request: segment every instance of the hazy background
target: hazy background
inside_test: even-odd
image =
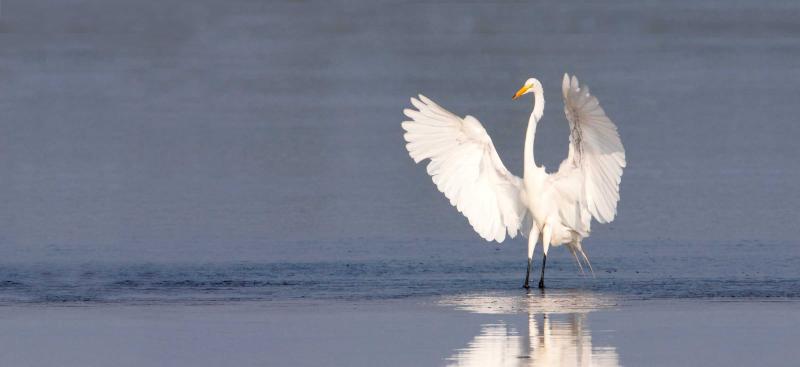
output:
[[[800,96],[800,3],[790,1],[562,2],[472,3],[280,1],[3,1],[0,19],[0,263],[50,261],[325,261],[369,257],[446,257],[458,250],[478,257],[491,251],[435,188],[422,166],[414,165],[405,152],[400,125],[409,97],[421,91],[458,115],[471,114],[481,119],[511,172],[521,173],[523,134],[532,101],[509,99],[528,76],[543,80],[547,104],[536,142],[536,159],[553,169],[566,155],[568,133],[562,111],[560,83],[563,72],[574,73],[589,85],[618,126],[629,158],[616,222],[596,227],[587,247],[590,254],[640,253],[645,248],[711,256],[745,246],[749,254],[773,253],[774,257],[796,261],[800,170],[798,103]],[[501,248],[511,258],[523,257],[524,245],[518,239]]]

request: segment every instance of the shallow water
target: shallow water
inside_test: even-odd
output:
[[[798,355],[783,338],[793,338],[800,321],[796,313],[797,302],[739,302],[658,300],[650,302],[626,301],[587,291],[555,292],[522,294],[474,294],[445,299],[442,304],[473,313],[496,316],[481,324],[480,331],[464,346],[455,350],[446,360],[446,366],[605,366],[641,365],[784,365]]]
[[[298,300],[359,301],[462,294],[472,292],[517,290],[521,286],[526,264],[514,254],[497,253],[490,257],[460,258],[363,259],[358,261],[301,262],[179,263],[95,263],[73,264],[63,263],[7,264],[0,269],[0,304],[24,303],[176,303]],[[774,299],[800,299],[800,279],[796,275],[800,259],[779,257],[757,245],[736,246],[737,251],[718,257],[703,257],[658,253],[647,253],[622,257],[593,257],[595,273],[581,273],[568,254],[549,257],[546,283],[555,290],[584,290],[629,299]]]
[[[793,183],[800,181],[795,106],[800,30],[792,21],[800,8],[792,2],[672,2],[668,4],[563,2],[556,6],[514,4],[269,2],[139,2],[88,1],[52,2],[44,13],[31,3],[5,3],[0,21],[0,110],[0,207],[0,298],[7,301],[42,302],[182,299],[387,298],[514,288],[524,270],[525,241],[516,238],[501,245],[484,243],[432,185],[422,166],[414,165],[404,150],[400,123],[408,97],[422,91],[457,113],[481,117],[507,166],[519,173],[523,129],[531,104],[507,98],[524,78],[533,74],[543,79],[549,101],[536,143],[536,159],[552,168],[564,157],[568,138],[557,94],[562,71],[574,72],[590,85],[620,129],[630,162],[622,181],[619,215],[611,225],[597,225],[585,244],[598,278],[581,278],[562,248],[551,252],[550,285],[649,297],[797,297],[800,253],[795,231],[800,200]]]
[[[28,366],[323,365],[486,365],[488,360],[500,365],[783,365],[795,359],[800,291],[800,247],[797,239],[800,169],[796,105],[800,94],[800,4],[788,1],[561,2],[557,4],[519,3],[275,1],[77,1],[1,2],[0,17],[0,330],[0,365]],[[509,170],[520,174],[524,127],[531,105],[508,98],[528,76],[542,79],[548,103],[534,148],[538,162],[553,168],[566,156],[567,135],[558,94],[563,72],[574,73],[588,83],[620,130],[629,163],[623,177],[618,217],[611,225],[595,225],[584,245],[594,265],[594,276],[580,273],[565,250],[554,247],[548,261],[547,294],[522,292],[525,245],[519,238],[500,245],[484,243],[432,185],[422,166],[413,164],[404,150],[400,122],[409,97],[422,92],[456,113],[481,119]]]
[[[794,345],[800,321],[797,314],[798,302],[745,300],[730,302],[707,300],[676,300],[626,301],[588,291],[556,291],[523,293],[515,292],[480,292],[456,296],[346,302],[316,302],[302,301],[135,305],[127,303],[84,306],[20,305],[0,307],[0,364],[26,366],[68,365],[73,366],[211,366],[226,365],[249,366],[373,366],[377,364],[388,366],[620,366],[633,365],[672,366],[744,365],[781,366],[800,357]]]
[[[614,345],[604,345],[592,342],[592,332],[588,318],[589,312],[619,307],[618,300],[612,297],[585,291],[532,292],[526,295],[512,294],[474,294],[445,298],[440,304],[461,310],[479,314],[502,315],[497,321],[482,324],[479,333],[465,347],[457,349],[447,360],[447,365],[462,366],[620,366],[619,356]],[[595,330],[595,334],[602,333],[612,334],[616,330]]]
[[[613,225],[597,225],[586,246],[593,256],[623,256],[676,244],[696,257],[723,256],[741,243],[761,245],[778,257],[797,258],[798,156],[796,112],[800,27],[794,22],[800,6],[787,1],[681,1],[665,3],[612,3],[559,2],[558,6],[522,3],[308,2],[193,1],[190,6],[178,1],[4,2],[0,22],[0,110],[4,111],[0,124],[0,256],[3,262],[36,261],[120,262],[337,261],[378,254],[383,258],[449,256],[455,240],[474,256],[489,256],[494,246],[485,246],[431,183],[422,166],[414,165],[405,152],[400,123],[409,97],[421,91],[455,112],[481,118],[510,171],[520,173],[524,126],[531,108],[530,101],[511,101],[509,97],[529,75],[542,79],[548,102],[535,147],[538,162],[554,168],[565,157],[568,132],[562,116],[559,88],[562,72],[573,72],[589,84],[618,126],[630,160],[622,181],[619,214]],[[518,256],[526,251],[518,239],[502,247]],[[731,245],[720,253],[707,250],[708,243]],[[624,252],[604,249],[616,242],[627,246]],[[769,271],[755,263],[743,271]]]

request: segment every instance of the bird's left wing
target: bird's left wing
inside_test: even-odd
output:
[[[418,163],[426,159],[431,159],[426,170],[438,188],[460,212],[465,215],[476,232],[487,241],[503,242],[507,233],[512,239],[529,221],[525,220],[526,210],[520,198],[523,187],[521,179],[510,173],[502,163],[488,134],[479,121],[471,116],[461,118],[446,110],[421,94],[418,99],[411,97],[411,102],[416,109],[405,109],[404,114],[412,120],[401,123],[406,132],[404,136],[411,158]]]
[[[565,74],[562,87],[565,106],[565,112],[571,131],[568,157],[562,163],[558,171],[553,177],[555,185],[562,197],[560,208],[562,218],[579,233],[588,233],[590,219],[588,213],[600,223],[608,223],[614,219],[619,198],[619,186],[623,169],[626,165],[626,155],[615,124],[607,116],[596,98],[590,94],[588,86],[579,84],[578,79]]]

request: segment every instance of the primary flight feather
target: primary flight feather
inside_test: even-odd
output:
[[[537,243],[542,240],[544,257],[539,287],[544,288],[543,278],[549,246],[566,245],[581,267],[581,258],[590,266],[581,241],[590,234],[591,218],[606,224],[614,219],[619,198],[619,186],[623,169],[626,164],[625,152],[615,125],[606,115],[596,98],[591,95],[587,86],[579,84],[577,78],[565,74],[562,85],[565,112],[570,129],[568,156],[561,164],[557,173],[548,174],[543,167],[536,165],[533,154],[533,145],[537,125],[543,115],[544,103],[542,84],[535,78],[529,78],[515,95],[514,99],[529,93],[534,94],[534,105],[527,128],[524,149],[524,173],[522,179],[509,172],[500,159],[489,135],[477,119],[469,115],[462,118],[446,110],[425,96],[410,99],[414,108],[403,111],[410,120],[402,123],[410,155],[416,163],[429,159],[427,171],[437,187],[468,220],[471,225],[481,237],[489,241],[503,242],[507,235],[513,239],[519,232],[528,237],[528,267],[524,287],[528,288],[533,251]]]

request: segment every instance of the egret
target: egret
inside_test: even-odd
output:
[[[462,118],[441,107],[423,95],[410,99],[414,109],[405,109],[404,114],[411,120],[402,122],[407,151],[416,163],[428,159],[427,171],[436,186],[467,219],[476,232],[487,241],[503,242],[507,235],[513,239],[518,232],[528,238],[526,275],[523,287],[528,288],[534,250],[538,241],[542,242],[543,256],[539,288],[544,288],[544,274],[549,247],[565,245],[583,271],[581,257],[591,270],[591,264],[582,246],[582,240],[589,236],[592,218],[601,223],[610,223],[616,215],[622,171],[626,164],[626,156],[617,129],[586,85],[580,85],[576,77],[565,74],[562,84],[565,114],[570,128],[568,154],[556,173],[549,173],[534,161],[534,137],[545,106],[542,84],[535,78],[528,78],[512,99],[533,93],[533,108],[526,131],[523,154],[523,178],[513,175],[503,164],[487,132],[476,118],[468,115]]]

